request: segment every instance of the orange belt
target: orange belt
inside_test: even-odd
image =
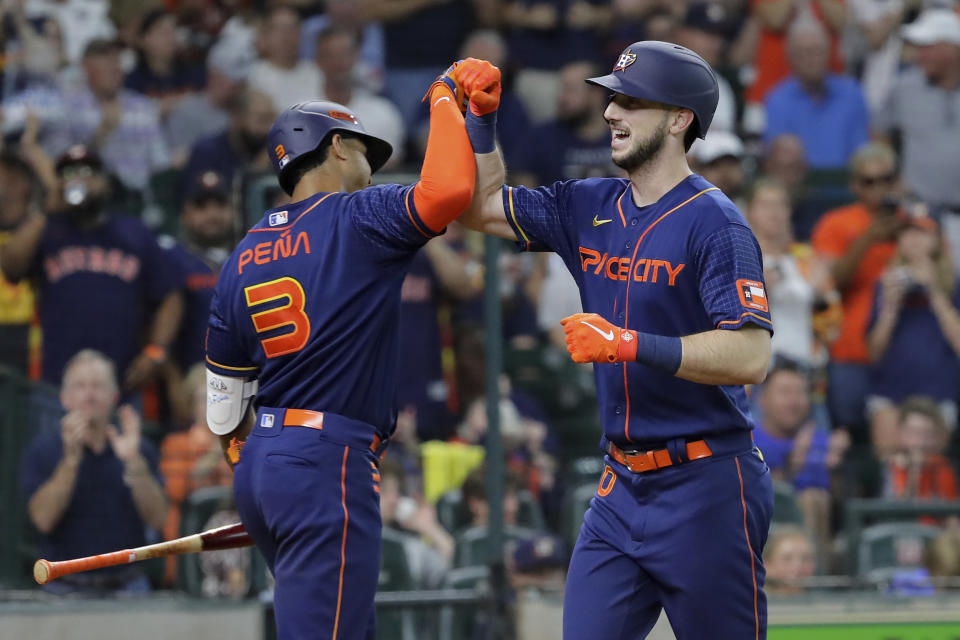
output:
[[[612,458],[628,468],[631,472],[640,473],[653,471],[674,465],[668,449],[663,449],[638,452],[626,452],[612,443],[608,443],[607,451]],[[712,452],[704,439],[686,443],[686,458],[690,461],[705,458],[712,456]]]
[[[323,430],[323,425],[324,413],[315,411],[296,409],[287,409],[284,415],[283,426],[298,426],[311,428],[319,430]],[[382,441],[379,435],[375,434],[369,448],[374,454],[378,454],[378,449]]]

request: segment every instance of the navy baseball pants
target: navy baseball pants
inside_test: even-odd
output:
[[[563,614],[563,640],[636,640],[646,637],[664,608],[678,640],[758,640],[766,637],[766,601],[763,589],[765,573],[761,557],[774,505],[770,471],[752,444],[749,433],[741,432],[717,438],[705,438],[714,455],[645,473],[633,473],[607,455],[607,465],[582,526],[569,567]]]
[[[261,408],[234,471],[234,496],[241,521],[263,555],[275,578],[274,605],[279,640],[369,640],[374,637],[375,621],[374,601],[380,566],[381,532],[377,455],[369,448],[375,430],[370,425],[329,413],[323,414],[322,429],[284,425],[286,410]]]

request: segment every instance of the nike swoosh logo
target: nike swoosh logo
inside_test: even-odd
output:
[[[592,222],[594,227],[611,222],[613,220],[611,219],[599,220],[597,215],[596,214]]]
[[[439,98],[434,102],[434,106],[444,101],[450,101],[450,97],[444,96]]]
[[[589,327],[595,331],[601,336],[608,341],[612,341],[614,338],[614,331],[611,329],[606,332],[603,331],[594,325],[586,321],[581,321],[581,323]]]

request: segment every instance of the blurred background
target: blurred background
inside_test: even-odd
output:
[[[272,638],[271,580],[260,557],[249,549],[200,554],[68,577],[41,589],[30,578],[36,557],[67,558],[177,537],[238,520],[231,501],[231,476],[204,421],[203,333],[218,269],[248,227],[285,198],[269,168],[264,142],[275,114],[298,101],[323,98],[349,105],[370,132],[391,142],[396,152],[377,182],[414,183],[425,148],[427,113],[420,99],[435,76],[461,56],[488,59],[505,73],[498,132],[512,184],[539,185],[574,178],[622,175],[611,163],[604,93],[582,81],[607,72],[626,45],[645,38],[675,42],[699,52],[720,77],[720,102],[710,133],[691,148],[690,165],[738,204],[760,242],[774,323],[774,364],[764,385],[750,390],[758,427],[754,436],[777,480],[774,522],[765,552],[772,638],[960,638],[960,504],[958,500],[960,355],[960,178],[960,8],[946,0],[1,0],[0,16],[0,638],[162,638]],[[378,598],[378,639],[558,638],[565,566],[603,467],[593,371],[568,360],[559,319],[580,310],[576,286],[556,255],[518,254],[505,242],[495,262],[503,326],[486,326],[484,241],[456,224],[418,255],[404,285],[398,430],[380,472],[385,549]],[[486,344],[492,333],[503,337],[498,414],[505,455],[487,459]],[[101,460],[109,442],[78,430],[76,415],[118,426],[141,467],[121,469]],[[504,555],[487,551],[490,507],[503,508]],[[483,482],[488,470],[502,477],[506,490],[490,501]],[[503,567],[506,588],[491,589],[491,568]],[[672,638],[664,619],[653,638]]]

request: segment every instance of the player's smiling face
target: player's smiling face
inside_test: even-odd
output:
[[[672,109],[662,104],[648,100],[631,97],[618,93],[613,95],[603,115],[611,129],[611,156],[614,163],[629,172],[640,168],[657,155],[663,147],[667,136],[669,119]]]

